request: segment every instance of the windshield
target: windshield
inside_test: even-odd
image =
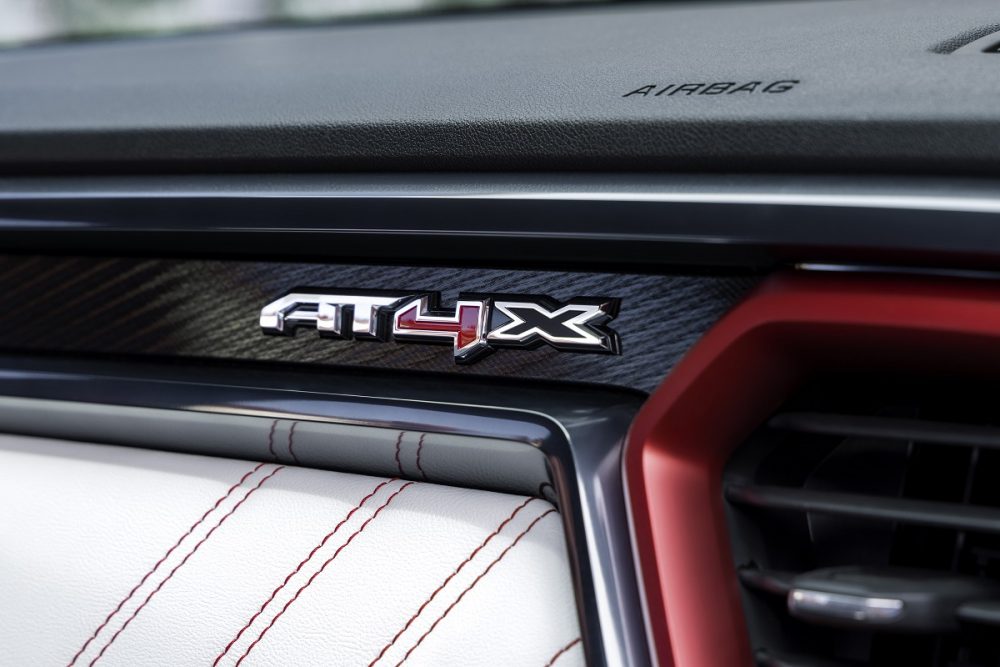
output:
[[[6,0],[0,4],[0,45],[10,46],[41,41],[85,39],[131,35],[176,33],[257,24],[305,23],[335,20],[519,6],[564,4],[581,0]]]

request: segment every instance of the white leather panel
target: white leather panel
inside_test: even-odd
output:
[[[0,631],[0,664],[33,665],[483,665],[582,665],[584,659],[560,515],[544,500],[401,480],[137,449],[0,435]]]

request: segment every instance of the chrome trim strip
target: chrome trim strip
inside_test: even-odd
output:
[[[302,192],[296,191],[257,191],[241,192],[206,190],[179,192],[167,190],[146,192],[109,190],[101,192],[88,191],[45,193],[44,198],[50,200],[99,200],[110,199],[143,200],[151,198],[168,199],[184,199],[188,198],[258,200],[277,199],[297,200],[302,199],[354,199],[500,201],[673,203],[744,205],[867,208],[993,213],[1000,213],[1000,192],[993,196],[880,194],[853,193],[839,194],[816,192],[789,193],[741,191],[693,192],[594,191],[590,192],[555,189],[547,192],[513,191],[466,193],[460,191],[447,193],[415,192],[386,192],[379,189],[358,192],[342,191],[334,188],[327,191]],[[30,192],[0,192],[0,200],[31,201],[41,195]],[[240,225],[229,225],[227,229],[240,229]]]
[[[460,195],[391,195],[397,197],[448,199],[619,202],[681,203],[745,205],[867,208],[1000,213],[1000,195],[989,198],[971,198],[958,196],[890,195],[810,193],[787,194],[783,193],[725,192],[708,193],[686,192],[567,192],[544,193],[507,193]]]
[[[822,273],[875,274],[915,276],[930,276],[944,278],[957,278],[973,280],[986,280],[993,281],[1000,280],[1000,271],[972,270],[911,266],[886,266],[867,264],[838,264],[803,263],[793,266],[797,270]]]
[[[823,620],[833,623],[847,621],[874,626],[892,624],[902,618],[905,605],[903,600],[887,598],[876,598],[803,589],[792,589],[787,596],[787,606],[791,615],[799,618]]]
[[[836,264],[881,263],[991,269],[1000,258],[1000,185],[985,179],[898,177],[769,176],[581,174],[465,175],[439,174],[181,176],[0,178],[0,237],[10,248],[35,252],[61,249],[212,256],[320,257],[484,265],[608,267],[689,265],[754,269],[800,262]]]

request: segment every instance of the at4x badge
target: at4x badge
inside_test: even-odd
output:
[[[342,291],[309,289],[296,289],[264,307],[260,316],[260,325],[266,334],[293,336],[298,326],[314,326],[321,336],[349,339],[451,344],[456,362],[468,364],[500,348],[534,349],[545,344],[562,351],[620,354],[619,335],[606,324],[617,315],[620,300],[611,298],[575,298],[565,302],[558,302],[548,297],[498,294],[462,294],[453,308],[447,309],[440,307],[440,294],[435,292]]]

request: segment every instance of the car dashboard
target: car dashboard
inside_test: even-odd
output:
[[[0,664],[425,664],[764,667],[892,665],[978,667],[1000,664],[994,634],[1000,623],[1000,416],[992,401],[1000,365],[1000,186],[1000,119],[994,86],[1000,14],[991,2],[802,0],[782,2],[623,3],[429,16],[19,47],[0,56],[0,425],[0,610]]]

